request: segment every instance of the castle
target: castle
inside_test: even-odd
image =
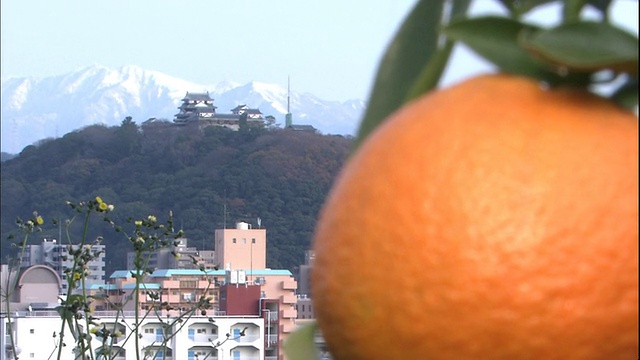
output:
[[[182,125],[191,124],[196,124],[201,128],[209,126],[216,126],[225,127],[234,130],[239,130],[241,124],[258,126],[263,127],[265,118],[259,109],[250,108],[246,105],[239,105],[232,109],[230,114],[222,114],[216,112],[217,107],[213,104],[213,100],[208,93],[193,93],[187,92],[180,107],[178,107],[179,111],[174,117],[174,123]]]

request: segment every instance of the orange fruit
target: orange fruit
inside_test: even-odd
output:
[[[370,135],[341,171],[321,213],[314,238],[315,262],[311,279],[317,322],[335,359],[638,359],[638,127],[636,115],[578,89],[544,89],[534,80],[506,75],[484,75],[426,95],[400,109]]]

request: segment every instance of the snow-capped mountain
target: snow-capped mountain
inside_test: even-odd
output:
[[[287,111],[287,89],[279,85],[253,82],[244,85],[231,82],[226,82],[215,85],[196,84],[155,71],[146,70],[136,66],[124,66],[117,70],[95,65],[68,74],[43,78],[13,78],[2,80],[1,105],[1,146],[3,152],[18,153],[26,146],[46,138],[54,138],[92,124],[119,125],[126,116],[131,116],[138,124],[152,117],[172,120],[186,92],[210,92],[219,113],[228,113],[237,105],[245,104],[252,108],[259,108],[264,115],[274,115],[277,123],[284,124],[284,115]],[[358,99],[342,102],[322,100],[310,94],[291,92],[290,105],[294,123],[312,125],[323,133],[353,135],[364,109],[364,102]]]

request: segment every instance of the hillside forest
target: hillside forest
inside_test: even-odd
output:
[[[25,148],[17,157],[1,162],[1,203],[2,261],[16,252],[11,243],[20,240],[15,219],[29,219],[36,210],[44,219],[43,231],[32,234],[28,243],[36,244],[45,239],[65,239],[62,223],[75,215],[65,201],[77,202],[90,200],[98,196],[116,208],[109,216],[117,225],[132,226],[127,220],[153,215],[163,222],[171,211],[175,227],[184,231],[190,246],[212,250],[214,229],[234,228],[236,221],[245,221],[257,227],[257,219],[261,218],[261,227],[267,229],[267,267],[293,270],[304,261],[304,252],[309,249],[317,215],[337,173],[347,157],[353,140],[347,137],[286,129],[244,126],[238,131],[213,126],[201,129],[196,126],[177,126],[167,121],[146,122],[140,126],[128,116],[119,126],[92,125],[59,138],[45,140]],[[126,267],[126,252],[132,250],[124,235],[115,231],[113,227],[96,217],[89,227],[89,242],[101,235],[106,246],[106,274]],[[69,227],[72,240],[77,241],[81,235],[81,227],[72,222]]]

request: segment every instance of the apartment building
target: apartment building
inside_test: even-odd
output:
[[[295,282],[289,271],[262,269],[249,274],[254,279],[252,283],[247,282],[248,276],[244,271],[221,270],[204,272],[190,269],[158,270],[144,279],[140,286],[139,296],[141,319],[139,332],[142,337],[141,355],[164,355],[166,359],[260,359],[275,360],[284,358],[281,345],[285,337],[295,329]],[[1,349],[5,349],[0,359],[12,359],[13,350],[10,340],[7,322],[12,321],[16,352],[21,352],[21,358],[46,358],[58,345],[53,334],[60,331],[61,320],[56,308],[61,279],[53,269],[42,264],[23,269],[20,273],[9,274],[6,264],[0,270],[0,282],[12,285],[9,309],[2,301],[0,319]],[[118,353],[116,360],[135,358],[135,349],[127,337],[134,327],[135,314],[134,299],[136,283],[130,271],[116,271],[106,285],[94,284],[77,292],[98,296],[92,304],[94,316],[100,319],[98,329],[103,325],[122,334],[110,340],[109,349]],[[205,312],[191,311],[200,297],[213,294],[212,308]],[[167,330],[167,326],[181,315],[190,313],[184,325]],[[68,348],[63,348],[63,359],[75,359]],[[168,334],[173,334],[166,348],[158,346]],[[159,309],[159,302],[171,303],[171,310]],[[99,350],[103,342],[98,338],[92,348]],[[159,301],[151,292],[160,295]],[[0,290],[6,293],[6,284]],[[226,334],[232,339],[226,341]]]
[[[211,250],[204,250],[193,247],[188,247],[188,238],[181,238],[176,240],[177,245],[160,249],[150,253],[143,253],[142,256],[146,264],[146,268],[154,270],[159,269],[197,269],[202,265],[206,269],[212,269],[217,267],[214,256],[215,251]],[[133,251],[127,253],[127,269],[132,270],[136,269],[135,262],[136,253]]]
[[[296,279],[298,283],[298,288],[297,290],[298,294],[311,296],[312,294],[310,283],[310,277],[311,269],[315,261],[315,253],[312,249],[305,252],[305,263],[297,267],[297,273]]]
[[[58,275],[62,280],[62,285],[60,291],[61,294],[67,294],[67,275],[65,271],[73,266],[74,258],[68,253],[78,249],[78,245],[67,245],[59,243],[56,239],[50,240],[45,239],[41,244],[33,245],[27,245],[22,260],[21,268],[25,268],[36,265],[45,265],[51,267]],[[95,257],[87,263],[89,274],[84,281],[88,284],[105,284],[105,262],[106,250],[103,244],[94,243],[85,245]]]
[[[208,298],[211,306],[203,312],[196,311],[187,324],[171,339],[170,352],[163,353],[169,359],[201,359],[208,355],[210,360],[225,359],[284,359],[282,348],[283,341],[296,327],[297,282],[290,271],[266,268],[266,229],[253,229],[248,223],[238,223],[234,229],[222,229],[215,232],[216,249],[214,263],[225,264],[225,269],[196,269],[180,268],[158,269],[141,277],[141,282],[137,285],[133,270],[121,270],[113,272],[106,283],[89,283],[75,291],[92,297],[91,309],[103,322],[110,323],[124,332],[131,331],[130,317],[136,310],[136,288],[138,288],[138,311],[150,314],[163,314],[161,318],[167,321],[193,309],[201,298]],[[3,327],[9,320],[16,321],[16,337],[23,353],[34,338],[31,329],[40,334],[47,334],[45,324],[57,321],[59,332],[60,318],[53,316],[58,290],[64,282],[54,269],[46,266],[34,266],[23,269],[15,285],[22,285],[21,291],[16,291],[9,311],[2,309]],[[190,339],[200,336],[216,343],[222,334],[240,335],[237,329],[245,329],[242,338],[229,343],[229,347],[219,347]],[[159,336],[158,330],[161,324],[153,316],[144,318],[144,335],[148,337]],[[116,359],[121,360],[133,357],[135,350],[123,344],[125,337],[112,344],[112,348],[122,350]],[[126,315],[124,329],[114,321],[116,312]],[[47,288],[50,295],[47,301],[41,301],[45,293],[34,291],[38,287]],[[151,343],[145,345],[145,351],[162,351]],[[41,317],[43,326],[39,328],[31,327]],[[228,319],[229,326],[220,324],[218,319]],[[41,358],[40,352],[33,352],[35,358]],[[37,303],[43,304],[36,309],[32,305]],[[248,341],[257,335],[260,339]],[[167,304],[171,310],[166,310]]]
[[[235,228],[229,229],[216,229],[214,235],[215,256],[214,260],[221,268],[230,269],[242,269],[249,270],[266,268],[266,229],[262,228],[254,229],[252,225],[245,222],[237,222]]]
[[[178,313],[163,313],[158,316],[149,316],[140,321],[137,329],[140,358],[150,359],[179,360],[265,359],[273,360],[278,358],[265,355],[265,320],[256,315],[206,317],[197,314],[177,322]],[[60,346],[60,336],[55,334],[59,333],[61,322],[59,314],[54,310],[44,310],[34,311],[12,311],[10,317],[5,313],[0,314],[0,330],[3,335],[0,339],[0,360],[14,359],[8,329],[8,320],[12,322],[13,337],[16,345],[16,354],[22,359],[40,359],[57,358],[57,353]],[[94,335],[91,343],[94,354],[108,353],[95,358],[121,360],[136,359],[135,335],[136,329],[133,312],[127,311],[118,314],[114,311],[104,311],[93,314],[99,319],[92,328]],[[63,360],[75,360],[73,339],[69,337],[65,342],[66,346],[61,348]],[[101,335],[103,328],[119,336],[104,339]]]

